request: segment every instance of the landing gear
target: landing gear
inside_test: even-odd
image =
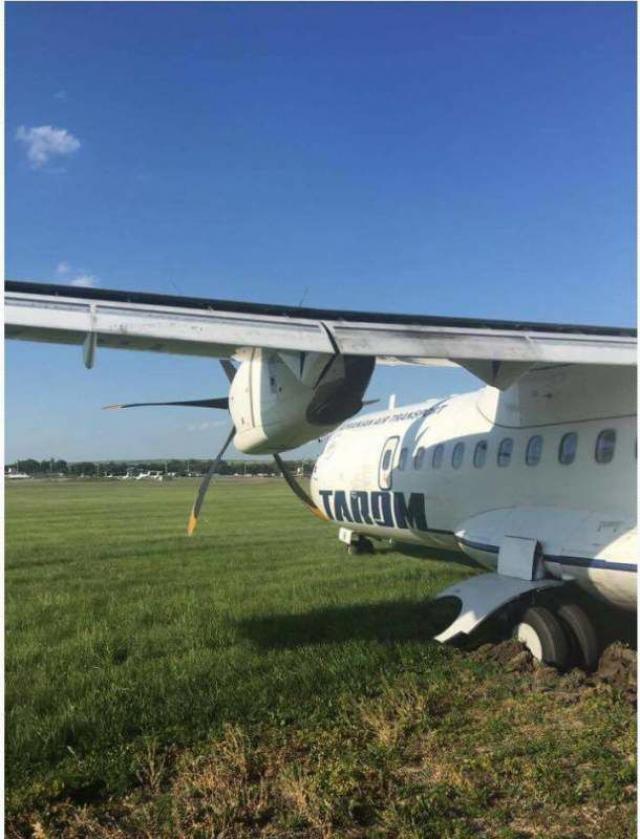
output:
[[[598,664],[600,650],[595,630],[586,612],[578,605],[574,603],[563,603],[557,610],[557,615],[568,636],[570,661],[574,664],[583,668],[588,672],[595,670]]]
[[[547,608],[540,606],[531,606],[526,610],[513,630],[513,637],[525,645],[536,659],[559,669],[565,669],[568,661],[569,648],[567,638],[558,618]]]
[[[348,551],[349,555],[374,554],[374,547],[372,541],[360,535],[357,539],[353,539],[348,546]]]
[[[513,637],[525,644],[535,659],[563,671],[576,665],[589,672],[595,669],[598,663],[599,647],[594,628],[586,612],[579,606],[571,601],[547,606],[529,606],[517,621],[513,630]]]

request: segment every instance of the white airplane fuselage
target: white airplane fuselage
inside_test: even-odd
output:
[[[636,380],[633,368],[566,366],[534,368],[504,392],[490,386],[474,392],[351,418],[331,434],[310,479],[313,499],[328,518],[358,534],[461,551],[488,567],[495,568],[501,543],[507,535],[537,540],[543,553],[545,570],[552,576],[575,582],[623,609],[636,607],[637,551],[636,502]]]

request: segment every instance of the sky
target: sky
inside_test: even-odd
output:
[[[230,299],[367,310],[629,326],[635,324],[635,38],[634,3],[40,3],[8,2],[6,12],[6,276],[13,279]],[[100,407],[113,402],[192,398],[227,394],[226,379],[215,361],[119,351],[99,351],[93,371],[83,369],[80,348],[15,342],[6,346],[6,462],[19,458],[116,459],[212,456],[228,432],[229,418],[195,409],[155,409],[104,413]],[[394,392],[400,405],[479,387],[480,383],[464,370],[377,368],[367,395],[385,401]],[[315,443],[300,453],[314,455]]]

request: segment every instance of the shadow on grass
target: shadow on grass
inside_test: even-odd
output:
[[[484,570],[481,565],[465,555],[463,553],[451,550],[434,548],[416,544],[387,542],[381,545],[375,545],[375,555],[387,555],[392,553],[396,553],[418,559],[425,559],[442,561],[449,565],[455,565],[470,568],[476,571]]]
[[[294,648],[309,645],[342,643],[350,641],[376,641],[382,643],[395,643],[411,641],[429,641],[452,623],[459,613],[461,605],[457,598],[446,597],[437,599],[385,601],[376,603],[329,606],[298,614],[278,614],[249,618],[238,622],[237,626],[239,633],[263,649]],[[636,615],[607,605],[572,586],[563,591],[567,600],[579,603],[590,616],[602,649],[614,642],[619,641],[637,650],[637,634]],[[502,624],[499,612],[490,616],[471,636],[460,637],[455,644],[471,648],[488,641],[495,642],[505,637],[506,626]],[[544,595],[537,602],[546,603]]]
[[[286,614],[263,616],[243,620],[238,623],[239,632],[257,645],[264,648],[292,648],[308,645],[340,643],[355,640],[388,643],[411,641],[427,641],[451,623],[459,612],[460,604],[454,597],[438,600],[413,601],[409,600],[326,607],[299,614]]]

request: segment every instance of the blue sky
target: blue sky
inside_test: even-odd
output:
[[[635,322],[635,5],[631,3],[274,4],[12,3],[6,4],[6,274],[13,278],[246,300],[434,314],[631,325]],[[99,411],[102,404],[137,399],[194,398],[226,393],[224,375],[209,361],[103,351],[90,374],[81,365],[80,349],[9,342],[6,353],[6,457],[84,459],[211,455],[226,434],[226,418],[195,410],[162,409],[114,414]],[[368,395],[385,398],[396,391],[400,404],[476,387],[477,381],[461,371],[382,368],[375,373]]]

